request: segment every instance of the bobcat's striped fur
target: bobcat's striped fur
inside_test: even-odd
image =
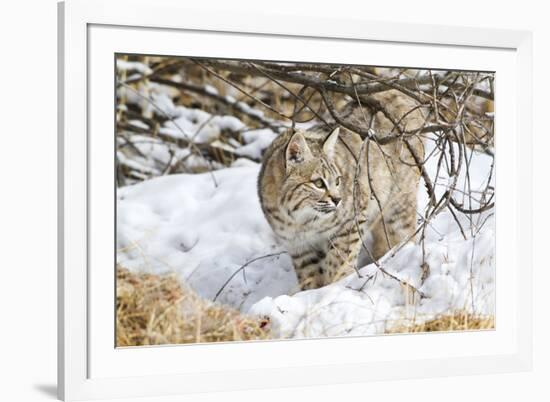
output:
[[[372,242],[368,248],[372,258],[378,259],[391,248],[414,234],[416,223],[416,202],[419,173],[409,149],[403,141],[395,141],[381,146],[373,140],[362,141],[359,135],[344,128],[336,128],[331,132],[320,126],[309,130],[289,131],[276,139],[266,151],[259,178],[259,195],[263,211],[272,228],[291,256],[302,289],[317,288],[333,282],[356,269],[358,255],[366,239],[367,230],[372,234]],[[421,111],[413,102],[396,91],[389,91],[372,96],[391,114],[392,121],[400,121],[408,132],[420,129],[424,121]],[[347,118],[379,135],[395,132],[393,123],[381,112],[371,115],[366,108],[350,106]],[[411,134],[406,139],[419,158],[424,156],[422,140]]]

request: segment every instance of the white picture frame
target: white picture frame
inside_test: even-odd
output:
[[[238,12],[218,15],[200,6],[189,7],[177,0],[70,0],[59,4],[59,234],[58,390],[60,398],[66,400],[158,396],[183,393],[353,382],[376,380],[530,370],[532,358],[531,312],[532,226],[531,203],[532,186],[531,157],[531,80],[532,38],[530,32],[348,20],[325,20],[297,15],[266,15]],[[156,53],[173,55],[182,42],[171,38],[180,35],[204,42],[205,56],[263,57],[267,48],[292,60],[305,52],[298,44],[322,42],[343,49],[338,57],[352,57],[357,46],[369,46],[378,57],[377,64],[393,65],[413,63],[431,46],[434,55],[424,57],[429,67],[448,67],[447,53],[451,59],[454,51],[476,59],[455,67],[502,65],[496,70],[504,92],[515,95],[496,103],[503,117],[497,117],[499,157],[507,161],[498,167],[497,177],[513,177],[499,185],[498,214],[511,216],[508,228],[497,223],[497,227],[511,233],[497,248],[497,267],[503,267],[496,280],[504,285],[497,297],[497,329],[491,332],[435,335],[416,335],[238,344],[178,346],[118,350],[114,349],[113,320],[108,308],[114,309],[114,284],[105,282],[109,277],[91,268],[112,257],[108,249],[99,251],[99,241],[114,242],[112,219],[98,220],[97,216],[111,216],[113,199],[94,184],[99,176],[111,174],[110,165],[96,162],[112,159],[110,142],[97,142],[93,130],[108,129],[109,109],[103,112],[101,100],[113,90],[101,85],[108,77],[100,71],[104,58],[116,52],[154,52],[146,37],[164,38]],[[206,36],[219,40],[230,37],[235,47],[216,51],[208,50]],[[194,370],[181,368],[181,356],[194,364]],[[376,48],[402,48],[398,55]],[[371,347],[368,354],[346,353],[366,348]],[[387,352],[390,348],[398,352],[393,356]],[[443,351],[453,344],[452,353]],[[240,54],[234,53],[241,42]]]

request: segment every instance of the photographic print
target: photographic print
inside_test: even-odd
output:
[[[238,60],[150,55],[117,54],[114,62],[116,130],[115,134],[116,240],[116,346],[130,346],[362,336],[443,331],[491,330],[495,328],[495,193],[494,72],[442,70],[419,67],[348,65],[282,61]]]

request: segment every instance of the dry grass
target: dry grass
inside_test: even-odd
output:
[[[243,315],[236,310],[229,307],[211,302],[200,297],[192,289],[182,286],[175,275],[162,276],[143,273],[132,273],[122,267],[117,267],[117,322],[116,341],[118,347],[150,345],[259,340],[270,339],[270,324],[268,319]],[[415,322],[409,323],[402,321],[386,330],[386,333],[417,333],[443,331],[487,330],[496,328],[494,317],[473,315],[462,310],[452,314],[444,315],[421,323]]]
[[[198,296],[193,290],[182,286],[174,275],[164,276],[142,273],[132,273],[122,267],[117,267],[117,293],[116,340],[117,346],[130,346],[208,342],[240,341],[266,339],[270,338],[269,321],[255,317],[248,317],[229,307],[213,303]]]
[[[417,333],[443,331],[459,331],[482,330],[495,329],[495,321],[493,316],[482,316],[474,315],[470,313],[462,311],[458,311],[453,314],[442,315],[436,318],[420,323],[405,324],[401,323],[387,330],[386,333]]]

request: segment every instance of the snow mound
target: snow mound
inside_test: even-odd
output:
[[[260,165],[247,159],[239,159],[231,167],[209,173],[169,175],[119,189],[117,196],[117,262],[128,269],[152,272],[159,274],[173,272],[205,298],[233,306],[242,312],[271,317],[273,336],[291,338],[379,334],[399,323],[418,322],[458,310],[487,315],[494,315],[494,218],[491,211],[471,217],[458,215],[461,229],[447,209],[431,220],[425,233],[425,246],[411,243],[390,252],[379,262],[382,269],[373,264],[366,266],[343,280],[320,289],[298,292],[297,282],[290,258],[278,244],[260,208],[256,186]],[[470,184],[473,191],[485,187],[491,159],[477,154],[470,166]],[[426,201],[425,189],[419,188],[419,212]],[[447,183],[449,179],[441,172],[436,183]],[[427,164],[431,177],[436,177],[434,165]],[[250,142],[259,141],[265,133],[259,133],[256,138],[251,134]],[[437,191],[446,190],[443,184]]]
[[[189,284],[203,297],[221,302],[246,311],[253,303],[267,296],[276,296],[293,291],[298,285],[291,261],[277,243],[260,207],[255,188],[260,165],[239,160],[234,167],[209,173],[186,175],[172,175],[150,180],[118,190],[117,227],[117,262],[130,270],[140,270],[157,273],[177,272],[182,280]],[[260,259],[240,269],[246,263],[253,259],[267,255],[274,256]],[[228,284],[223,285],[235,274]]]
[[[430,268],[430,274],[423,284],[419,283],[422,276],[422,251],[420,245],[408,244],[392,257],[386,256],[381,262],[384,272],[373,264],[366,266],[357,273],[323,288],[298,293],[291,297],[284,295],[275,298],[267,297],[254,305],[249,312],[253,314],[270,316],[275,334],[284,338],[304,338],[348,335],[353,336],[380,334],[395,326],[414,322],[418,323],[453,311],[462,310],[485,315],[492,315],[494,311],[494,232],[489,228],[474,239],[464,241],[462,237],[450,235],[438,242],[428,243],[426,247],[426,261]],[[422,298],[408,284],[422,293]],[[476,244],[473,259],[472,254],[474,240]]]

